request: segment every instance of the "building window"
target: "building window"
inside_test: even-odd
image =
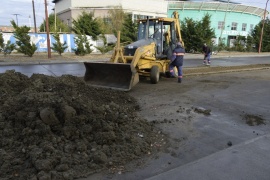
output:
[[[224,21],[219,21],[218,24],[218,29],[223,29],[224,27]]]
[[[242,31],[246,31],[247,25],[248,24],[244,23],[242,25]]]
[[[138,20],[138,15],[134,14],[133,17],[134,21]]]
[[[134,14],[134,21],[138,20],[139,19],[147,19],[147,15],[144,15]],[[148,18],[153,18],[153,16],[148,16]]]
[[[105,24],[112,24],[111,18],[107,17],[104,17],[103,20]]]
[[[237,30],[237,23],[236,22],[232,22],[231,30]]]
[[[250,31],[253,31],[254,25],[252,24],[250,24]]]

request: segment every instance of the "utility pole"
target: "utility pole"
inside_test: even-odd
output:
[[[34,21],[34,27],[35,33],[37,33],[36,22],[35,8],[34,4],[34,0],[32,0],[33,13]]]
[[[47,44],[48,54],[48,58],[51,58],[51,54],[50,41],[50,37],[49,30],[50,32],[49,27],[48,17],[47,4],[47,0],[43,0],[45,1],[45,11],[46,25],[47,39]]]
[[[267,0],[264,12],[264,17],[262,26],[260,39],[258,53],[262,52],[261,51],[262,41],[264,28],[266,13],[267,5],[269,0]]]
[[[16,17],[17,27],[18,25],[18,17],[17,16],[21,14],[12,14],[16,16]]]
[[[226,22],[226,18],[228,10],[230,0],[227,1],[227,6],[226,11],[224,16],[224,20],[223,23],[224,23],[221,29],[221,33],[219,39],[219,44],[221,44],[220,41],[222,42],[222,35],[225,28]]]

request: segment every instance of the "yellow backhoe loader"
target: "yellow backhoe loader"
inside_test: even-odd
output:
[[[175,11],[171,18],[150,18],[137,20],[139,24],[138,29],[138,40],[124,47],[120,47],[120,32],[118,32],[117,43],[112,56],[108,62],[84,62],[86,70],[84,80],[91,85],[96,86],[105,87],[127,91],[128,91],[139,82],[139,77],[150,77],[150,83],[157,84],[161,75],[167,76],[165,75],[169,73],[169,68],[170,58],[172,54],[172,50],[176,47],[177,42],[181,42],[184,47],[184,42],[182,41],[179,17],[178,13]]]

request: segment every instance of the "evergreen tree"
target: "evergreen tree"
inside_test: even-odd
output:
[[[60,35],[59,33],[55,33],[54,35],[53,33],[53,36],[56,42],[54,44],[53,42],[53,47],[51,47],[51,49],[57,52],[58,52],[59,56],[60,55],[69,47],[66,45],[66,42],[62,43],[61,43],[60,39]]]
[[[76,55],[80,55],[83,56],[87,54],[90,54],[93,50],[91,48],[92,44],[90,44],[85,34],[84,35],[80,34],[76,36],[74,40],[75,40],[76,48],[72,49],[74,50]]]
[[[70,32],[70,29],[68,25],[64,23],[57,17],[56,18],[56,23],[55,22],[55,16],[54,14],[50,14],[48,18],[49,24],[49,32]],[[41,24],[39,28],[40,30],[40,32],[46,32],[46,20],[44,20],[42,24]],[[56,25],[56,29],[55,30],[55,25]]]
[[[4,44],[4,40],[3,35],[0,31],[0,52],[2,51]]]
[[[98,19],[94,18],[94,14],[90,12],[91,13],[83,12],[82,13],[78,18],[77,20],[73,20],[73,26],[72,30],[77,34],[83,34],[91,36],[93,40],[97,40],[98,35],[102,34],[101,27],[100,29],[100,24]]]
[[[197,22],[190,18],[186,18],[182,24],[181,30],[182,38],[185,44],[185,48],[187,52],[194,51],[199,51],[201,50],[201,46],[199,47],[195,44],[194,39],[196,39],[196,30]]]
[[[3,35],[0,31],[0,52],[2,52],[4,47],[4,42]]]
[[[187,51],[190,51],[201,52],[202,46],[205,42],[206,43],[210,46],[212,46],[212,38],[215,38],[215,33],[213,28],[211,28],[211,16],[208,14],[206,14],[202,19],[201,21],[196,21],[190,18],[185,18],[184,22],[180,24],[182,24],[181,29],[182,37],[185,43],[185,47]]]
[[[261,48],[261,52],[270,52],[270,22],[269,18],[267,18],[264,23],[264,30],[262,40]],[[257,25],[256,25],[252,33],[252,35],[254,42],[256,50],[257,50],[258,52],[260,43],[262,28],[263,24],[263,20]]]
[[[8,54],[9,54],[15,49],[15,45],[12,43],[10,42],[12,41],[7,41],[6,45],[4,42],[3,35],[4,34],[0,33],[0,53],[3,52],[5,56]]]
[[[127,44],[128,44],[137,40],[137,24],[135,23],[133,23],[132,19],[132,15],[130,14],[126,14],[128,15],[125,15],[124,21],[121,33],[120,39],[122,43]]]
[[[114,47],[111,43],[110,46],[107,42],[106,38],[104,34],[103,34],[99,37],[101,38],[103,42],[103,46],[95,46],[95,48],[99,50],[102,54],[104,54],[112,50]]]
[[[26,26],[20,26],[22,27],[17,26],[14,20],[12,20],[11,23],[14,29],[15,29],[14,34],[15,39],[16,37],[16,43],[18,47],[14,49],[16,49],[19,52],[29,56],[30,57],[32,57],[36,50],[37,50],[37,46],[33,43],[31,43],[31,40],[29,35],[28,34],[30,28]]]
[[[213,28],[211,28],[211,16],[207,13],[202,19],[202,20],[198,22],[198,26],[196,28],[198,32],[198,40],[201,41],[197,43],[201,43],[200,45],[201,47],[203,43],[207,43],[208,45],[212,45],[212,39],[216,37],[215,34],[215,32]]]

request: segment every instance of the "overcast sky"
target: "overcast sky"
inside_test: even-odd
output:
[[[32,28],[34,25],[33,11],[32,0],[1,0],[0,9],[0,25],[11,25],[10,21],[13,20],[18,21],[19,26],[24,25],[30,26],[30,24]],[[45,16],[45,11],[44,0],[34,0],[35,11],[36,17],[36,24],[38,27],[42,23]],[[54,3],[52,3],[52,0],[47,0],[48,6],[48,13],[53,13],[52,9],[54,8]]]
[[[32,0],[1,0],[0,15],[0,25],[11,25],[10,22],[12,20],[18,21],[19,26],[24,25],[30,26],[33,27],[34,25],[33,15]],[[36,24],[38,28],[42,22],[45,16],[45,13],[44,0],[34,0],[35,9],[36,17]],[[249,5],[259,7],[264,9],[266,4],[267,0],[231,0],[233,1],[242,3],[246,5]],[[52,3],[52,0],[47,0],[49,14],[53,12],[52,10],[54,7],[54,3]],[[267,10],[270,11],[270,3],[268,3]],[[130,0],[132,4],[132,2],[134,0]]]

